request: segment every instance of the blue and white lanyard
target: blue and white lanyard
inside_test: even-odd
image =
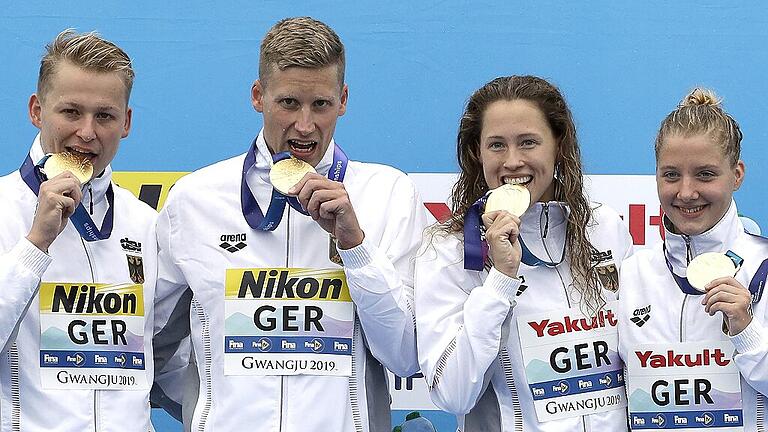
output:
[[[246,179],[248,171],[255,165],[255,159],[256,141],[254,141],[246,155],[243,166],[241,181],[241,208],[248,225],[253,229],[264,231],[272,231],[277,228],[282,218],[286,203],[302,214],[310,214],[304,210],[296,197],[290,197],[282,194],[273,188],[270,202],[265,216],[248,185]],[[333,163],[328,173],[328,178],[333,181],[343,182],[349,159],[339,145],[334,145]],[[282,152],[272,156],[274,163],[291,157],[290,152]]]
[[[463,232],[464,236],[464,268],[470,270],[482,271],[484,267],[488,252],[488,245],[486,240],[482,239],[481,232],[481,215],[490,192],[490,191],[469,207],[465,216]],[[521,262],[528,266],[534,267],[538,266],[555,267],[564,261],[565,254],[565,248],[559,261],[553,262],[542,260],[530,251],[523,240],[522,235],[518,235],[518,240],[521,246],[522,252]]]
[[[108,208],[103,221],[101,229],[97,226],[88,213],[82,203],[79,204],[70,218],[71,221],[84,240],[90,242],[108,239],[110,236],[113,228],[114,214],[114,194],[111,181],[106,192],[106,196],[108,203]],[[33,163],[30,155],[28,154],[19,170],[22,178],[27,185],[37,197],[42,182],[47,179],[40,169],[45,160],[45,157],[37,166]]]

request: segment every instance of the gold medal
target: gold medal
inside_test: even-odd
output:
[[[55,177],[64,172],[69,171],[83,184],[90,180],[94,173],[94,169],[92,163],[88,158],[74,154],[74,153],[65,151],[60,153],[51,154],[45,161],[42,169],[48,179]]]
[[[275,189],[284,195],[289,195],[287,191],[300,182],[306,173],[315,173],[315,168],[302,160],[291,157],[274,163],[269,174],[270,181]]]
[[[486,201],[484,212],[487,213],[492,211],[505,210],[511,214],[520,217],[528,208],[530,204],[530,193],[525,187],[518,185],[505,184],[493,190],[492,190]]]
[[[732,277],[736,274],[737,268],[732,259],[721,253],[709,252],[697,256],[688,264],[686,275],[688,281],[692,287],[702,292],[705,292],[705,286],[713,280],[724,277]]]

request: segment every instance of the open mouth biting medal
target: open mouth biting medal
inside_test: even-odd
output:
[[[269,174],[270,182],[277,191],[286,196],[291,196],[288,192],[292,187],[299,183],[306,173],[316,173],[313,166],[306,162],[296,158],[292,157],[280,160],[274,163]]]
[[[702,293],[706,291],[705,286],[716,279],[724,277],[734,277],[739,268],[739,264],[733,258],[741,259],[737,256],[730,256],[724,253],[708,252],[696,256],[689,264],[687,268],[686,276],[691,286]]]
[[[83,184],[89,181],[92,177],[94,173],[93,165],[89,159],[71,152],[66,151],[64,152],[46,155],[40,164],[42,166],[41,171],[48,180],[64,172],[69,171]]]
[[[527,188],[519,185],[504,184],[491,191],[485,204],[484,213],[501,210],[505,210],[511,214],[520,217],[528,208],[530,204],[530,194]]]

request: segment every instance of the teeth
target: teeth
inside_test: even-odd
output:
[[[289,144],[292,146],[305,149],[311,148],[312,146],[317,145],[315,141],[302,142],[294,140],[289,140]]]
[[[505,184],[524,184],[529,182],[533,178],[530,176],[523,176],[525,177],[520,177],[512,178],[506,177],[503,179]]]
[[[680,211],[684,213],[690,214],[695,213],[701,210],[705,206],[697,206],[699,207],[689,208],[684,208],[680,207]]]

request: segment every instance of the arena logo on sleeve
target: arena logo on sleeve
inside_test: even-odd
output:
[[[225,375],[315,375],[350,376],[354,323],[354,309],[343,269],[263,268],[246,269],[227,269],[225,284],[225,327],[224,331],[225,359]]]
[[[532,314],[518,317],[518,329],[527,379],[538,419],[542,422],[551,420],[578,416],[624,408],[627,404],[624,394],[623,364],[617,353],[618,337],[615,311],[617,302],[609,302],[596,316],[586,317],[576,308]]]
[[[149,388],[145,373],[144,328],[145,323],[143,289],[141,284],[103,284],[47,282],[41,284],[39,295],[40,301],[40,363],[43,387],[50,389],[140,390]]]

